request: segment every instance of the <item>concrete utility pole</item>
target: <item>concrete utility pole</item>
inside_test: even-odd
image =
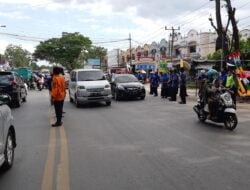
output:
[[[171,64],[173,60],[173,52],[174,38],[176,34],[176,32],[174,31],[180,30],[180,27],[176,28],[176,29],[173,27],[170,29],[167,28],[167,26],[165,26],[165,30],[170,30],[173,32],[169,35],[172,37],[171,42],[170,52],[171,60]]]
[[[129,34],[129,42],[130,56],[130,65],[132,65],[132,47],[131,42],[132,38],[131,40],[131,34]]]
[[[121,50],[117,49],[117,58],[118,68],[120,65],[120,61],[119,56],[120,58],[119,51]]]

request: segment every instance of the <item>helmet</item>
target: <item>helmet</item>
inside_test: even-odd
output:
[[[210,69],[207,73],[208,80],[209,79],[217,79],[219,77],[219,73],[215,70],[214,69]]]

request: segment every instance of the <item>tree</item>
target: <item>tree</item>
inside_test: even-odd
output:
[[[90,39],[78,33],[68,33],[64,32],[60,38],[53,38],[46,41],[42,42],[37,46],[35,51],[33,55],[36,59],[45,60],[49,61],[51,64],[56,63],[56,64],[60,64],[65,67],[70,71],[74,69],[83,67],[84,60],[88,59],[87,58],[86,51],[84,54],[84,50],[90,49],[92,43]]]
[[[106,49],[102,47],[92,46],[94,47],[91,47],[88,51],[88,59],[100,59],[101,63],[102,61],[107,54],[107,49]]]
[[[241,59],[244,60],[250,60],[250,38],[244,40],[240,40],[240,45]],[[246,61],[244,61],[244,66],[246,66]],[[249,62],[248,63],[249,65]]]
[[[226,6],[228,15],[227,22],[226,26],[224,27],[222,23],[221,12],[221,0],[215,0],[216,10],[216,20],[217,26],[214,25],[213,20],[212,18],[209,18],[210,22],[212,26],[215,30],[218,36],[217,40],[216,41],[216,51],[220,49],[224,50],[223,51],[224,59],[225,59],[224,66],[225,68],[227,56],[233,51],[239,51],[239,33],[235,16],[236,9],[232,7],[231,2],[231,0],[223,0],[226,2]],[[232,24],[233,33],[231,43],[230,45],[230,40],[227,34],[230,23]]]
[[[222,54],[223,53],[221,49],[213,53],[211,53],[207,56],[208,60],[217,60],[215,61],[221,60]]]
[[[30,65],[31,59],[31,53],[24,49],[20,46],[12,45],[8,45],[5,51],[5,57],[8,62],[9,62],[12,67],[28,67]]]

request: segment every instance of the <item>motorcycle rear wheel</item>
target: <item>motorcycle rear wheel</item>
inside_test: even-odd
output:
[[[238,120],[236,114],[230,113],[228,113],[225,115],[224,124],[226,128],[227,129],[233,131],[236,127],[238,123]]]

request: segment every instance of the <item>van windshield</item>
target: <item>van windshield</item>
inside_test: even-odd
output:
[[[106,80],[106,79],[102,71],[82,71],[78,72],[78,81],[93,81],[102,80]]]

